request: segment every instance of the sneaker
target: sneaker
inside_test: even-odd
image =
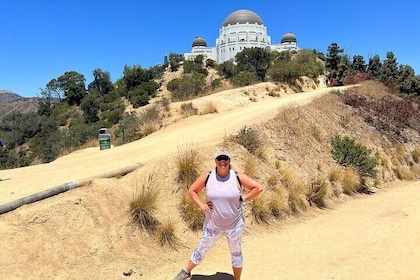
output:
[[[176,280],[185,280],[190,279],[191,275],[191,273],[187,273],[183,268],[178,275],[173,279]]]

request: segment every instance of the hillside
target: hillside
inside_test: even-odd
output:
[[[38,107],[38,103],[36,98],[26,98],[22,97],[17,94],[7,90],[0,90],[0,118],[9,114],[13,112],[20,112],[25,113],[32,112],[36,111]]]
[[[396,145],[367,125],[355,109],[343,104],[337,95],[327,94],[331,89],[318,89],[296,94],[284,90],[277,95],[269,93],[280,90],[275,84],[265,83],[239,89],[232,89],[193,100],[200,113],[210,101],[218,109],[216,114],[200,114],[186,118],[175,118],[180,103],[171,105],[173,121],[155,133],[132,143],[102,151],[97,147],[77,151],[48,164],[11,170],[0,170],[0,178],[11,178],[0,183],[0,197],[3,203],[64,183],[81,181],[86,178],[133,165],[139,166],[129,174],[112,178],[98,178],[77,189],[22,207],[0,216],[0,246],[2,250],[0,257],[0,274],[12,279],[125,279],[122,273],[132,268],[136,271],[129,279],[171,279],[184,264],[199,238],[198,234],[190,231],[179,216],[178,207],[180,192],[176,181],[176,159],[183,150],[193,149],[198,151],[201,162],[200,172],[204,172],[213,167],[212,156],[217,147],[227,147],[233,153],[233,167],[242,172],[251,160],[257,168],[254,175],[267,189],[273,175],[282,179],[278,169],[289,169],[293,177],[308,183],[317,178],[325,178],[339,166],[330,157],[329,139],[336,134],[349,135],[370,148],[374,148],[381,159],[381,171],[376,182],[371,182],[372,190],[378,193],[377,206],[383,201],[405,201],[388,198],[383,193],[387,184],[398,179],[395,170],[402,169],[415,173],[418,167],[411,155],[414,149],[420,146],[418,131],[406,130],[404,134],[408,140],[404,145]],[[389,231],[386,238],[382,238],[383,227],[376,227],[372,233],[368,228],[358,228],[362,232],[352,235],[345,232],[358,220],[345,220],[350,223],[336,229],[339,220],[323,221],[324,228],[317,228],[311,217],[321,215],[325,212],[334,216],[333,209],[353,199],[339,191],[340,186],[332,185],[327,210],[322,210],[308,205],[297,215],[286,212],[281,220],[272,219],[269,226],[256,223],[252,216],[247,216],[247,233],[244,239],[245,263],[244,280],[253,280],[262,275],[269,280],[283,279],[279,276],[287,260],[293,260],[287,268],[291,276],[285,279],[303,279],[315,273],[314,279],[354,279],[360,275],[357,270],[352,270],[348,263],[360,268],[351,260],[360,258],[360,251],[372,244],[376,249],[370,257],[382,260],[375,263],[365,260],[375,272],[391,265],[394,270],[395,257],[386,259],[380,245],[388,244],[395,232]],[[132,226],[127,215],[129,201],[144,185],[159,189],[158,220],[174,222],[179,243],[177,250],[159,245],[155,238]],[[407,187],[407,194],[411,199],[406,206],[391,205],[392,210],[383,217],[398,219],[398,228],[413,230],[404,234],[408,240],[391,248],[395,251],[414,241],[412,233],[419,234],[419,212],[407,207],[418,199],[418,180],[414,187]],[[193,280],[205,279],[222,280],[230,272],[228,255],[224,240],[220,240],[213,253],[195,273],[213,275],[217,271],[225,273],[217,276],[194,276]],[[253,127],[264,136],[264,153],[259,157],[251,155],[244,147],[227,140],[228,135],[236,134],[244,125]],[[400,272],[389,273],[376,279],[393,279],[397,275],[409,280],[415,262],[420,260],[418,252],[404,251],[410,260]],[[379,207],[363,208],[373,215],[357,216],[371,219],[366,223],[379,223],[386,219],[380,219],[386,205],[380,211]],[[331,261],[330,265],[323,263],[326,270],[341,266],[342,270],[319,272],[315,270],[307,271],[318,258]],[[340,255],[328,256],[327,245],[330,240],[333,244],[348,243],[350,248],[343,247],[344,252],[336,251]],[[359,247],[353,247],[353,238],[362,239],[359,234],[378,243],[357,243]],[[343,219],[358,209],[358,205],[348,208],[338,216]],[[355,195],[353,198],[368,207],[369,196]],[[396,220],[387,220],[386,226],[391,227]],[[326,235],[327,231],[333,231],[335,235]],[[264,267],[264,273],[260,274],[260,267]],[[301,229],[307,223],[309,228]]]

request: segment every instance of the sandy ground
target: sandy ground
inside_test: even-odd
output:
[[[24,206],[0,216],[0,274],[2,279],[172,279],[185,264],[200,235],[182,230],[182,245],[177,251],[167,248],[160,248],[144,236],[127,226],[126,214],[121,210],[121,204],[127,201],[132,193],[127,191],[129,183],[139,176],[137,170],[122,178],[98,179],[88,185],[45,200]],[[266,227],[248,225],[243,241],[245,264],[243,280],[268,279],[418,279],[420,258],[420,181],[396,183],[370,196],[365,195],[357,196],[327,210],[309,212],[302,217]],[[303,104],[326,93],[327,88],[275,98],[264,96],[250,103],[247,93],[234,97],[227,91],[194,101],[197,107],[211,100],[220,109],[219,113],[191,117],[180,121],[140,140],[122,146],[100,151],[98,147],[81,150],[63,157],[49,164],[0,171],[0,178],[11,178],[0,183],[0,205],[69,182],[82,182],[89,178],[129,167],[141,169],[157,165],[164,173],[169,161],[185,144],[213,149],[225,136],[237,131],[244,125],[264,121],[274,116],[282,105]],[[193,280],[207,279],[214,280],[232,279],[228,252],[225,240],[220,240],[201,265],[194,270]],[[123,276],[123,272],[131,268],[137,271],[129,277]],[[167,209],[168,216],[172,215],[174,204]]]

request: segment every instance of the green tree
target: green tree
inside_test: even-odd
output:
[[[99,106],[98,102],[95,97],[91,94],[85,96],[82,101],[80,106],[84,113],[84,119],[86,123],[95,123],[99,121],[99,115],[98,117],[99,110]]]
[[[397,84],[398,74],[398,65],[397,60],[394,55],[393,52],[387,52],[386,57],[386,58],[383,62],[381,70],[380,79],[383,82],[389,83],[389,84],[394,86]]]
[[[269,66],[271,61],[271,55],[269,51],[258,47],[252,48],[246,48],[242,51],[236,54],[235,59],[239,72],[249,72],[253,73],[257,76],[260,81],[264,81]]]
[[[366,73],[367,66],[363,56],[359,55],[355,55],[354,54],[353,59],[351,66],[351,70],[352,74],[362,73]]]
[[[218,73],[219,75],[228,79],[232,78],[238,71],[233,61],[226,61],[217,66]]]
[[[407,65],[400,65],[399,68],[399,72],[397,78],[397,85],[400,92],[403,93],[413,95],[420,95],[420,78],[415,76],[415,71],[411,66]]]
[[[338,74],[340,64],[342,60],[342,53],[345,51],[339,47],[337,43],[332,43],[328,48],[327,50],[326,59],[325,65],[327,70],[333,78],[336,78]]]
[[[85,79],[83,75],[75,71],[64,72],[64,75],[60,76],[57,80],[57,89],[63,92],[69,105],[80,105],[80,103],[83,98],[87,93],[85,87]]]
[[[369,74],[376,79],[379,79],[380,77],[382,65],[379,55],[375,55],[369,59],[369,62],[367,68],[367,73]]]
[[[38,108],[37,112],[39,115],[43,115],[50,116],[52,111],[53,105],[53,99],[51,91],[47,88],[43,88],[45,89],[41,89],[40,96],[38,96]]]
[[[93,71],[94,80],[88,85],[88,90],[90,93],[97,92],[99,96],[104,96],[106,95],[114,89],[114,87],[111,81],[109,72],[105,72],[98,68]]]
[[[169,62],[171,71],[173,72],[177,71],[180,65],[180,62],[184,60],[184,56],[182,54],[170,53],[169,58]]]
[[[299,70],[298,76],[306,76],[312,79],[316,79],[320,75],[324,73],[325,68],[323,64],[318,57],[317,54],[309,50],[302,49],[292,58],[290,59],[296,61],[297,67]]]

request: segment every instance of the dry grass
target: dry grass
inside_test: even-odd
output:
[[[415,163],[420,164],[420,147],[417,147],[413,150],[412,155],[413,159]]]
[[[279,176],[276,174],[271,174],[267,179],[267,186],[266,190],[275,190],[277,186],[280,182]]]
[[[141,229],[146,231],[150,233],[155,233],[160,223],[155,216],[157,210],[158,188],[155,184],[153,180],[153,176],[151,174],[147,180],[142,186],[133,197],[129,204],[129,211],[130,221]]]
[[[268,207],[271,213],[271,214],[274,218],[279,219],[284,218],[290,212],[288,208],[288,202],[286,194],[286,190],[282,187],[278,187],[278,188],[272,190],[272,191],[268,190]]]
[[[293,214],[298,214],[305,211],[308,207],[307,194],[308,188],[307,186],[302,180],[296,179],[291,184],[289,188],[289,192],[288,201],[290,209],[291,210]]]
[[[240,130],[237,135],[231,137],[233,141],[240,145],[241,145],[246,149],[252,154],[258,156],[262,156],[263,154],[263,142],[262,137],[259,131],[251,127],[245,126],[240,129]]]
[[[179,241],[175,234],[175,227],[173,223],[169,221],[165,222],[159,226],[158,231],[158,239],[161,246],[168,246],[172,248],[176,249],[177,245],[178,245]]]
[[[343,174],[342,183],[343,193],[348,194],[346,195],[351,195],[357,192],[361,189],[362,185],[362,179],[358,173],[354,168],[348,167],[350,168],[345,168]]]
[[[216,105],[212,102],[207,102],[204,107],[204,108],[201,113],[202,115],[209,114],[218,113],[218,111]]]
[[[154,121],[149,121],[151,122],[146,122],[141,125],[141,133],[142,137],[144,137],[153,133],[159,130],[160,129],[160,125],[159,123]]]
[[[270,216],[271,218],[271,213],[267,198],[265,193],[262,193],[250,203],[251,207],[251,213],[253,217],[255,222],[259,224],[269,224]]]
[[[329,182],[325,179],[324,179],[319,178],[313,181],[312,181],[308,189],[307,195],[307,199],[309,203],[309,205],[318,207],[319,208],[325,208],[326,206],[326,201],[330,192],[330,187]]]
[[[192,102],[186,102],[188,103],[183,103],[181,106],[181,114],[186,117],[194,115],[197,115],[198,111],[198,109],[193,106]]]
[[[204,219],[204,214],[202,210],[198,207],[196,205],[189,195],[187,191],[183,191],[181,194],[181,201],[179,205],[179,209],[181,214],[182,219],[185,221],[189,229],[196,231],[201,230],[203,225]],[[203,201],[205,201],[206,200],[202,197]],[[200,192],[200,196],[202,196],[201,194]]]
[[[413,180],[417,179],[417,176],[410,167],[406,166],[397,166],[393,168],[394,172],[398,179],[403,180]]]
[[[243,169],[243,172],[249,176],[253,178],[257,177],[258,171],[258,161],[254,158],[249,156],[249,157],[246,158]]]
[[[187,190],[191,184],[198,178],[199,174],[199,167],[201,162],[199,158],[199,154],[196,150],[191,147],[186,147],[180,151],[176,160],[177,172],[177,182],[185,187]]]

